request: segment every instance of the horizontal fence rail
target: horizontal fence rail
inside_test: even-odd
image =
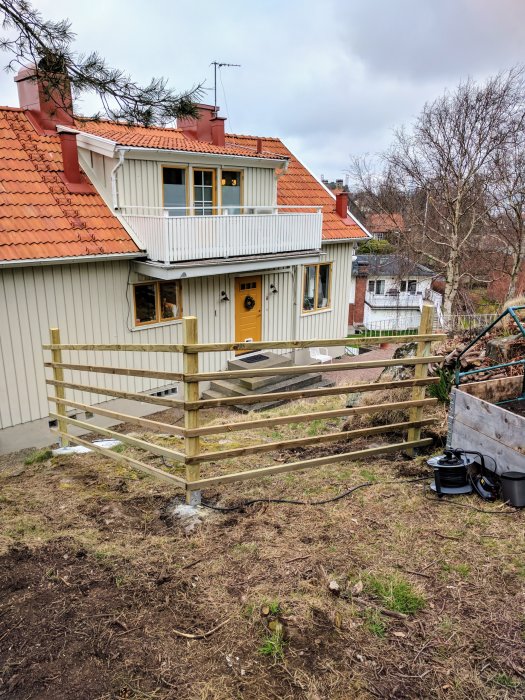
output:
[[[51,329],[51,342],[42,347],[51,353],[51,361],[43,363],[54,375],[45,381],[56,393],[47,397],[54,407],[49,416],[58,423],[53,432],[59,436],[63,444],[75,443],[105,454],[111,459],[185,489],[188,503],[198,501],[204,487],[362,458],[403,449],[410,452],[431,443],[431,438],[421,438],[421,429],[431,424],[434,419],[423,416],[423,411],[437,403],[437,399],[426,397],[426,387],[439,383],[439,378],[428,375],[429,365],[442,363],[443,357],[432,354],[432,342],[444,340],[445,334],[432,334],[433,305],[425,302],[419,332],[408,335],[281,341],[264,341],[253,343],[198,343],[197,319],[190,317],[183,318],[183,344],[85,344],[61,343],[59,329]],[[200,353],[232,352],[238,350],[297,349],[353,345],[360,344],[402,343],[417,342],[416,356],[391,359],[304,365],[259,369],[253,366],[243,370],[199,372]],[[398,366],[415,367],[414,378],[328,387],[213,399],[200,399],[200,383],[215,379],[231,379],[274,376],[288,376]],[[304,399],[398,389],[412,389],[411,399],[324,410],[219,423],[201,424],[202,410],[260,402],[263,396],[273,401]],[[404,441],[330,455],[210,476],[201,475],[201,466],[256,454],[276,453],[305,446],[357,439],[375,435],[404,432],[408,435]],[[319,435],[267,442],[257,437],[261,429],[320,420],[333,420],[390,411],[408,412],[408,419],[377,426],[327,432]],[[63,362],[62,351],[170,353],[183,368],[182,372],[163,371]],[[122,390],[65,380],[64,370],[71,373],[80,372],[166,380],[184,383],[183,399]],[[183,421],[183,425],[122,412],[64,396],[66,390],[157,405],[182,411],[175,422]],[[104,448],[74,434],[68,425],[81,431],[118,439],[125,445],[163,460],[166,467],[183,470],[183,474],[161,469],[133,457]],[[205,437],[243,431],[253,432],[253,444],[221,450],[206,450]],[[82,414],[108,419],[114,423],[127,423],[138,426],[143,434],[138,437],[81,419]],[[176,448],[155,443],[153,434],[170,437]]]

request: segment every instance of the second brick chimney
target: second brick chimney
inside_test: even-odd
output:
[[[348,193],[344,192],[339,192],[341,193],[336,194],[336,212],[341,218],[346,219],[348,215],[347,211],[348,209]]]

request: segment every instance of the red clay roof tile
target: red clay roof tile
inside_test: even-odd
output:
[[[0,108],[0,261],[9,261],[139,252],[137,247],[98,193],[71,194],[58,175],[62,170],[62,162],[59,136],[38,135],[23,111],[10,108]]]

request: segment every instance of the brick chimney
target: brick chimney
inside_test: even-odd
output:
[[[347,213],[348,207],[348,193],[344,192],[339,192],[341,193],[336,194],[336,212],[340,218],[346,219],[348,215]]]
[[[177,127],[181,129],[187,137],[213,144],[217,146],[225,146],[225,118],[216,116],[220,108],[211,105],[197,104],[199,115],[197,119],[184,117],[177,119]]]
[[[72,99],[69,81],[66,75],[63,75],[63,89],[48,88],[42,79],[37,78],[37,70],[35,66],[21,69],[14,79],[17,85],[20,107],[25,110],[34,127],[41,133],[48,134],[56,134],[56,124],[68,126],[73,126],[74,122],[72,114]]]

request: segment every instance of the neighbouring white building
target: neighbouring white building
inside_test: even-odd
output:
[[[66,105],[58,106],[26,69],[16,76],[21,107],[0,109],[0,442],[16,426],[47,425],[48,405],[42,344],[49,341],[49,327],[60,327],[62,343],[181,343],[183,314],[197,316],[201,342],[221,342],[342,337],[346,336],[354,245],[369,235],[348,211],[346,194],[334,197],[278,139],[227,134],[215,107],[201,105],[199,121],[181,120],[176,128],[130,127],[120,123],[73,120]],[[178,356],[119,352],[117,357],[108,353],[64,353],[64,362],[128,365],[180,372]],[[114,376],[73,376],[66,370],[65,380],[141,392],[177,391],[177,386],[164,386],[160,380]],[[233,353],[205,355],[202,370],[221,370]],[[73,398],[88,403],[105,400],[103,396],[77,392]]]
[[[368,330],[400,331],[419,328],[423,300],[431,300],[439,312],[441,305],[441,295],[431,289],[432,281],[436,275],[431,269],[397,254],[384,255],[360,254],[354,259],[350,301],[351,316],[350,323],[355,326],[361,325]]]

